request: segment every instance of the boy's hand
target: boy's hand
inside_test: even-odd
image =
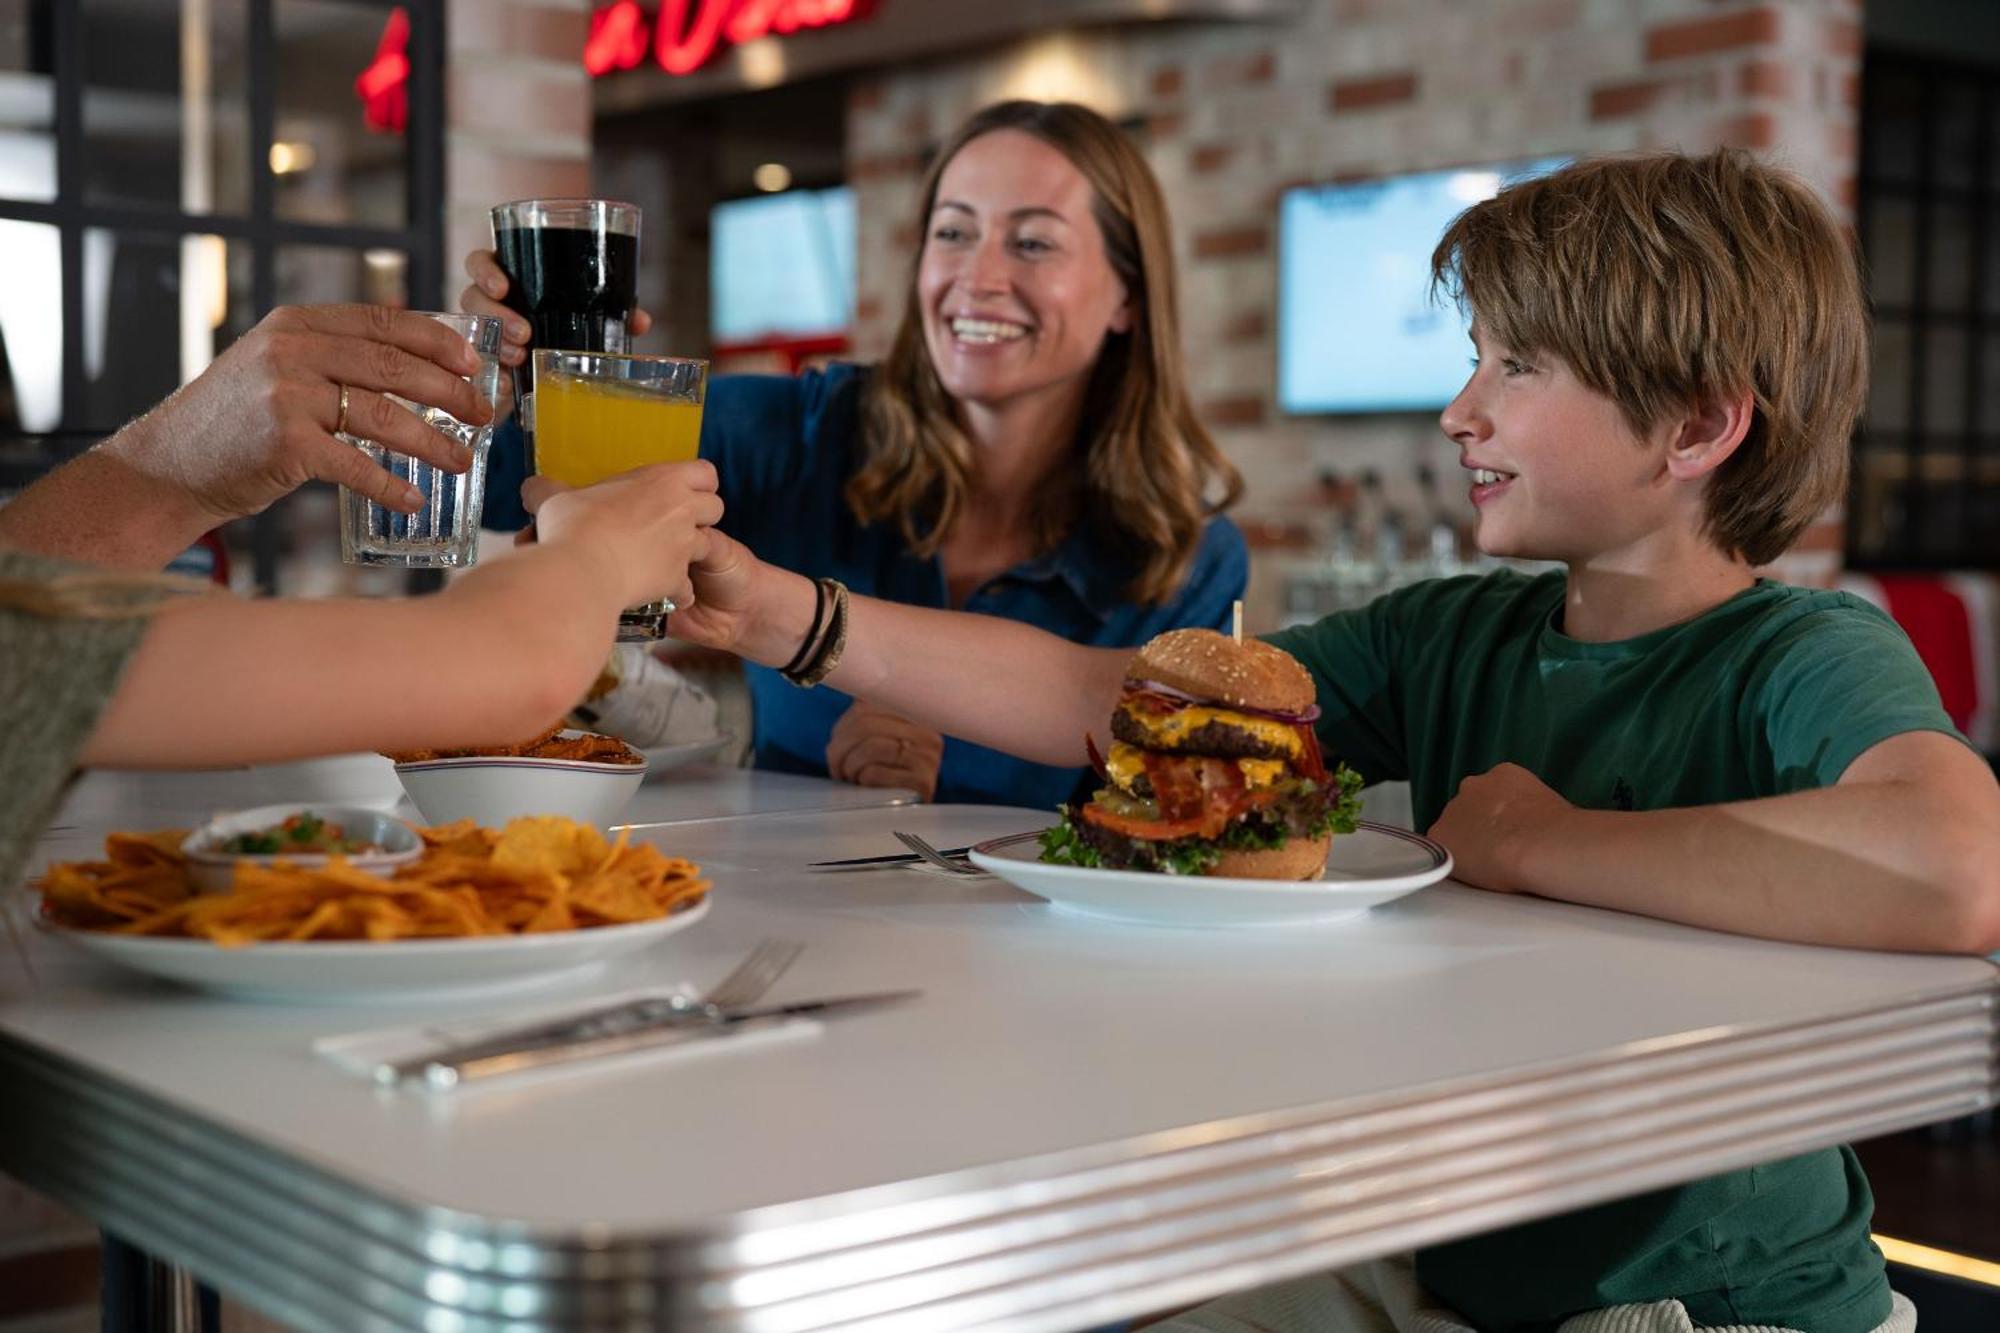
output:
[[[623,605],[629,606],[666,597],[687,608],[694,596],[687,567],[707,553],[709,528],[722,517],[723,503],[716,493],[717,479],[711,463],[697,461],[644,466],[581,489],[568,489],[542,476],[530,477],[522,488],[524,504],[535,515],[538,538],[544,544],[575,544],[598,559],[606,586],[619,590]]]
[[[1535,839],[1544,836],[1575,807],[1524,767],[1505,762],[1483,774],[1467,777],[1427,834],[1448,849],[1454,858],[1453,878],[1473,886],[1499,892],[1533,892],[1524,868],[1527,850]]]

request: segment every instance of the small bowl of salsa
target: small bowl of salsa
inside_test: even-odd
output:
[[[192,832],[181,845],[195,887],[207,892],[229,892],[239,863],[269,865],[280,861],[303,868],[322,868],[338,857],[357,869],[385,877],[420,858],[424,843],[411,825],[382,812],[361,807],[293,804],[255,808],[218,817]]]

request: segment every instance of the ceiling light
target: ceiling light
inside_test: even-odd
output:
[[[269,156],[270,169],[276,176],[300,173],[311,169],[316,160],[316,151],[310,143],[303,141],[274,141],[271,146]]]
[[[773,87],[785,81],[786,65],[783,48],[776,39],[767,36],[755,39],[736,48],[735,52],[740,76],[749,88],[757,90]]]

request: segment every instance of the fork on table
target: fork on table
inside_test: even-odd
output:
[[[501,1031],[415,1057],[384,1063],[376,1069],[377,1081],[390,1084],[415,1077],[436,1087],[450,1087],[485,1075],[563,1061],[578,1053],[604,1045],[642,1039],[646,1033],[675,1029],[725,1027],[732,1012],[753,1004],[790,966],[805,947],[796,941],[765,938],[719,983],[696,1001],[682,995],[650,996],[540,1024]]]
[[[980,875],[986,873],[962,858],[948,857],[921,836],[901,831],[892,830],[893,835],[905,846],[924,861],[954,875]]]

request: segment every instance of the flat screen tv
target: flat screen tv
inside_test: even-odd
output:
[[[1433,247],[1450,221],[1468,206],[1492,196],[1506,182],[1555,170],[1571,159],[1554,157],[1476,168],[1419,173],[1337,185],[1298,187],[1285,192],[1280,203],[1279,254],[1278,395],[1280,410],[1296,414],[1433,411],[1446,405],[1464,383],[1473,353],[1463,318],[1452,303],[1431,301],[1428,266]]]
[[[855,293],[855,207],[852,189],[841,187],[822,190],[799,190],[721,203],[711,213],[711,337],[719,344],[779,342],[843,332],[851,326]]]

